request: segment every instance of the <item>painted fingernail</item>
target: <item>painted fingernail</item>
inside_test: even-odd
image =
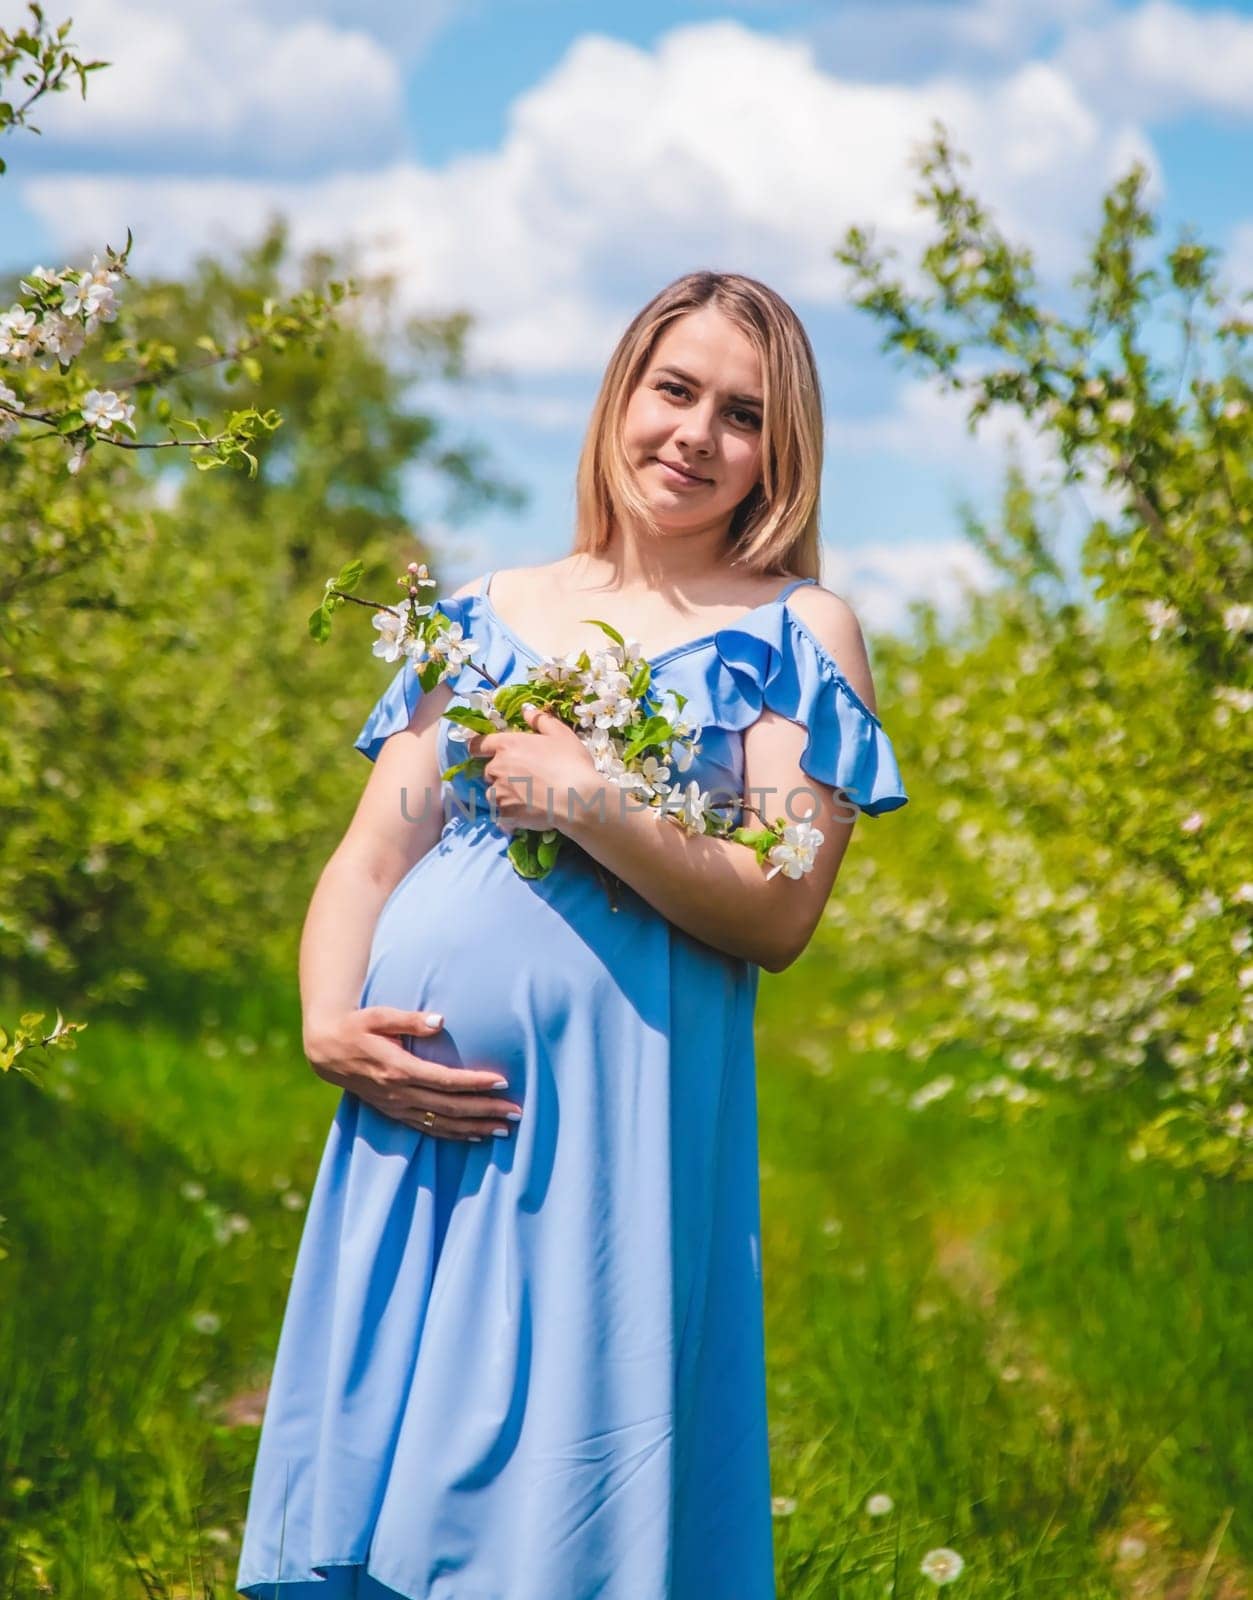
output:
[[[500,1137],[507,1136],[510,1130],[505,1127],[497,1127],[492,1130],[494,1136]]]
[[[490,1087],[494,1090],[500,1089],[508,1087],[508,1079],[498,1079]]]
[[[434,1028],[438,1028],[442,1027],[444,1019],[442,1014],[437,1012],[429,1012],[425,1014],[425,1020],[427,1025]]]
[[[483,1142],[483,1136],[468,1136],[469,1142]]]
[[[521,1112],[516,1110],[511,1110],[505,1113],[507,1119],[515,1122],[521,1119]]]

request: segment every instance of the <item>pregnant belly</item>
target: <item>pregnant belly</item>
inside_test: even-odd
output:
[[[442,1033],[413,1041],[418,1054],[449,1065],[500,1070],[520,1094],[540,1058],[555,1059],[567,1034],[584,1039],[590,1022],[597,1032],[610,1023],[667,1032],[669,924],[625,886],[619,893],[619,910],[611,910],[606,890],[586,857],[576,857],[571,845],[548,878],[521,879],[506,856],[509,838],[483,822],[451,826],[393,890],[376,923],[361,1003],[441,1012],[446,1022]]]

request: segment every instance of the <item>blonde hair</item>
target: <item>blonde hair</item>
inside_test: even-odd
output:
[[[824,430],[822,395],[813,349],[798,316],[782,298],[761,282],[738,274],[697,271],[679,278],[659,292],[630,322],[609,360],[592,412],[578,466],[575,553],[597,553],[607,545],[617,507],[655,530],[655,521],[635,482],[622,448],[622,426],[627,404],[645,372],[663,331],[684,315],[712,304],[739,328],[757,350],[763,375],[762,479],[732,513],[728,534],[733,552],[731,564],[758,573],[793,571],[797,576],[820,578],[819,506]]]

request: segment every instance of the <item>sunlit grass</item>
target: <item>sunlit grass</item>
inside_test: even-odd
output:
[[[1253,1453],[1243,1420],[1253,1383],[1248,1195],[1130,1160],[1109,1127],[1111,1105],[1045,1107],[1010,1125],[948,1093],[910,1107],[915,1090],[938,1075],[896,1056],[852,1055],[842,1031],[857,1002],[809,958],[761,987],[758,1067],[775,1530],[781,1600],[931,1595],[944,1594],[1233,1600],[1244,1593]],[[6,1158],[0,1196],[10,1257],[0,1267],[0,1595],[81,1597],[230,1596],[265,1381],[308,1194],[337,1095],[304,1065],[293,998],[264,991],[165,1008],[180,1019],[94,1023],[47,1091],[2,1083]]]

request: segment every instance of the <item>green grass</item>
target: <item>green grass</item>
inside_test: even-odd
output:
[[[912,1111],[906,1096],[934,1073],[902,1058],[851,1056],[839,1025],[855,1006],[813,957],[762,985],[758,1049],[775,1527],[781,1600],[864,1600],[936,1594],[918,1564],[934,1546],[958,1550],[966,1568],[945,1594],[1234,1600],[1246,1594],[1253,1456],[1246,1419],[1253,1379],[1249,1196],[1127,1158],[1133,1106],[1061,1104],[1012,1124],[984,1119],[957,1092]],[[0,1277],[0,1600],[229,1596],[257,1431],[248,1407],[266,1378],[307,1197],[338,1095],[303,1064],[293,996],[256,990],[247,996],[165,1000],[166,1019],[94,1021],[44,1093],[21,1081],[0,1081],[6,1140],[0,1200],[8,1256]],[[889,1494],[892,1512],[872,1518],[866,1499]]]

